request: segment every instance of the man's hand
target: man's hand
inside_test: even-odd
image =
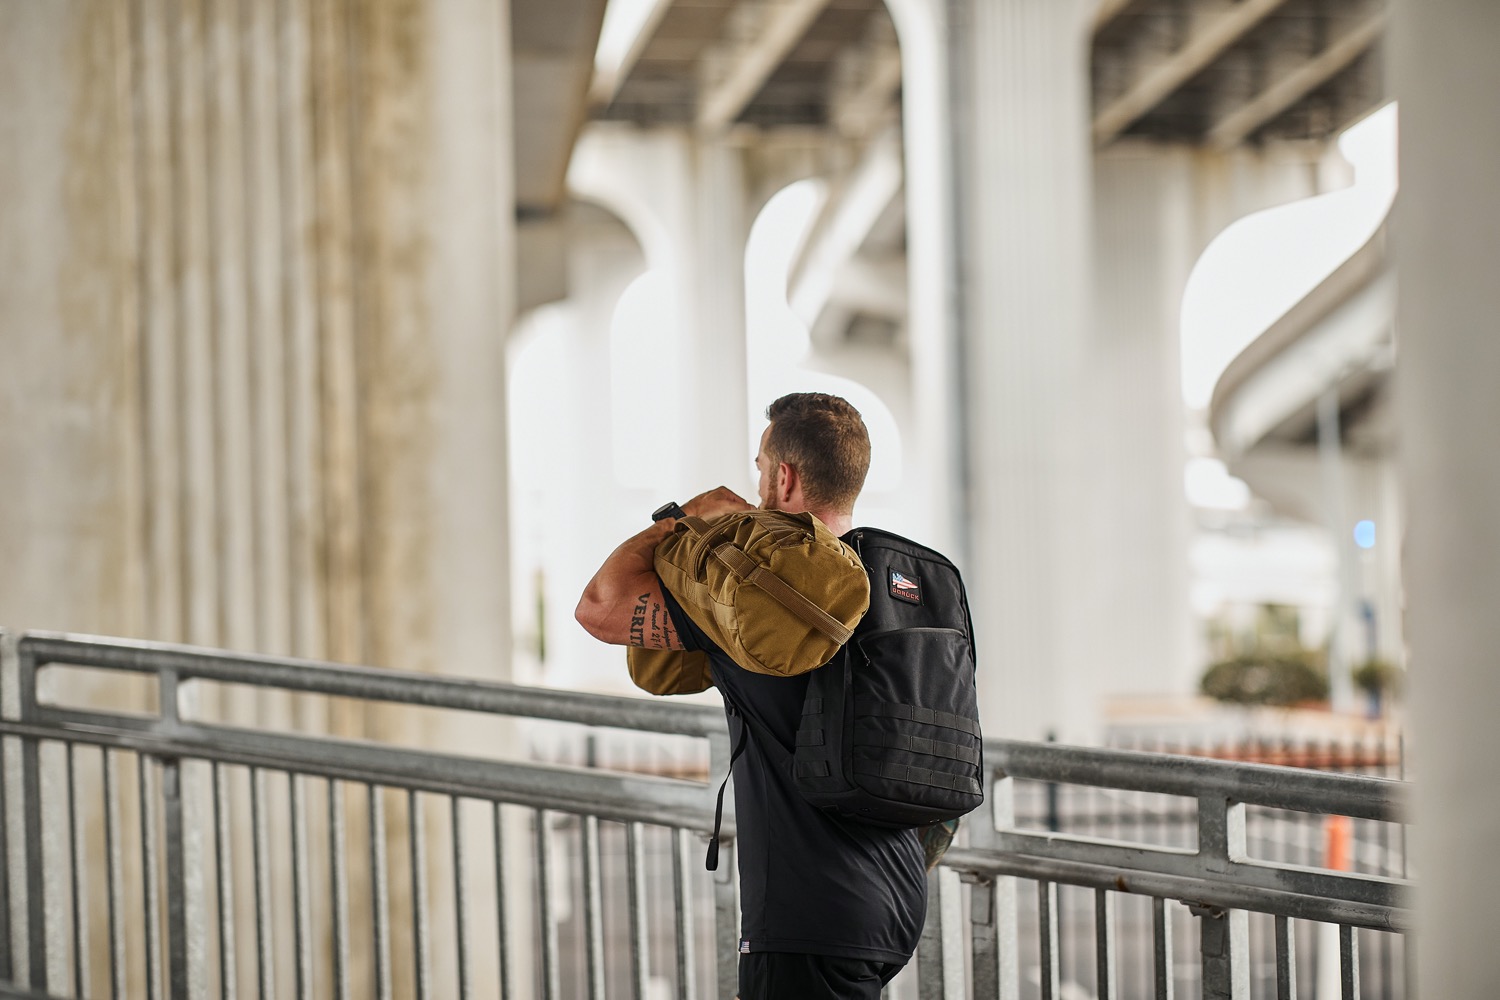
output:
[[[742,512],[755,509],[753,505],[746,501],[727,487],[722,486],[698,495],[681,505],[686,513],[706,520],[724,514]]]

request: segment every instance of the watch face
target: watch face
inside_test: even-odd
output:
[[[653,512],[652,517],[652,521],[658,521],[669,517],[680,518],[686,515],[675,501],[666,503]]]

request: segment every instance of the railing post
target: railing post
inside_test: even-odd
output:
[[[22,811],[25,862],[24,879],[27,912],[26,933],[28,964],[27,982],[33,988],[45,992],[48,988],[45,908],[40,755],[39,741],[29,738],[21,738],[21,761]],[[36,721],[36,664],[34,654],[22,643],[18,658],[18,719],[23,722]]]
[[[983,959],[993,967],[993,973],[988,974],[988,993],[982,992],[978,985],[981,965],[980,930],[973,930],[976,996],[995,997],[999,1000],[1020,1000],[1020,948],[1018,928],[1018,882],[1013,876],[998,876],[991,881],[989,910],[990,928],[985,932],[986,946],[991,953]],[[1013,830],[1015,825],[1014,779],[1004,774],[993,779],[987,794],[986,805],[965,820],[964,826],[970,846],[977,849],[994,849],[997,830]],[[976,903],[972,918],[977,924],[980,914]]]
[[[960,879],[956,872],[939,866],[928,875],[929,898],[927,919],[919,942],[918,963],[918,987],[920,1000],[945,1000],[964,996],[963,940]]]
[[[1248,944],[1248,915],[1245,911],[1193,906],[1192,911],[1200,917],[1204,1000],[1249,1000]],[[1199,798],[1199,853],[1209,871],[1229,876],[1236,861],[1244,856],[1246,850],[1244,804],[1205,794]]]
[[[1248,912],[1196,906],[1190,909],[1201,919],[1201,950],[1204,1000],[1249,1000],[1248,944]]]
[[[973,966],[973,995],[987,1000],[998,997],[1000,988],[996,930],[997,897],[995,880],[990,878],[971,879],[970,906],[970,931]]]

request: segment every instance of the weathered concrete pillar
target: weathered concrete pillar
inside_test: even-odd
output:
[[[310,0],[245,8],[145,0],[135,5],[15,5],[7,14],[0,247],[14,264],[1,278],[3,449],[10,499],[0,516],[8,569],[0,588],[9,625],[85,630],[501,676],[508,637],[506,610],[503,339],[513,314],[508,50],[504,6],[488,2],[387,5]]]
[[[287,0],[283,4],[141,0],[133,3],[4,3],[0,16],[0,477],[0,612],[7,626],[118,634],[505,679],[510,665],[504,340],[515,313],[508,17],[506,0]],[[226,698],[200,707],[234,719],[413,738],[433,745],[463,731],[406,714],[291,707],[285,699]],[[190,823],[202,819],[201,787],[183,778]],[[204,859],[190,842],[187,868],[200,871]],[[211,971],[195,958],[194,984]]]
[[[1083,354],[1088,328],[1090,284],[1090,167],[1088,69],[1088,26],[1093,4],[1080,0],[1039,4],[1024,0],[987,0],[966,5],[972,69],[967,112],[955,124],[963,132],[959,215],[965,220],[967,308],[964,336],[972,545],[968,576],[975,620],[984,623],[981,707],[989,733],[1032,739],[1055,727],[1064,738],[1077,738],[1084,698],[1076,683],[1086,675],[1080,596],[1086,573],[1095,572],[1081,534],[1088,510],[1110,499],[1085,489],[1079,441],[1085,427]]]
[[[1500,33],[1500,7],[1471,0],[1395,0],[1390,40],[1394,91],[1400,103],[1401,194],[1396,204],[1394,243],[1399,276],[1397,398],[1408,529],[1404,546],[1416,786],[1412,819],[1418,876],[1416,956],[1420,996],[1487,996],[1500,980],[1500,960],[1489,933],[1500,876],[1486,861],[1500,840],[1500,806],[1493,763],[1500,751],[1494,708],[1500,701],[1500,671],[1494,667],[1500,636],[1494,597],[1500,590],[1500,466],[1495,457],[1494,428],[1500,425],[1500,395],[1494,390],[1500,367],[1500,285],[1494,280],[1494,262],[1500,251],[1500,208],[1493,182],[1500,165],[1500,120],[1484,110],[1485,98],[1500,91],[1500,65],[1494,58],[1493,41]]]

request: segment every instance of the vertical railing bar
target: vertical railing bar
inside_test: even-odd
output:
[[[27,929],[28,977],[30,987],[47,991],[46,915],[45,906],[43,837],[42,824],[40,744],[36,739],[23,738],[21,743],[23,840],[25,859],[24,879],[27,914]]]
[[[273,1000],[275,991],[273,957],[273,928],[271,917],[270,863],[264,800],[265,771],[254,767],[251,772],[252,854],[254,863],[257,958],[257,981],[260,1000]]]
[[[455,917],[456,953],[459,995],[460,1000],[469,1000],[469,965],[468,958],[464,853],[460,799],[456,796],[450,796],[451,827]]]
[[[165,824],[164,844],[166,859],[167,947],[168,959],[167,968],[169,991],[174,1000],[186,1000],[191,989],[189,978],[189,948],[188,935],[184,811],[182,762],[175,757],[161,761],[162,796]]]
[[[0,736],[0,980],[9,981],[15,979],[12,949],[14,945],[10,914],[11,895],[10,890],[10,863],[8,825],[8,789],[4,780],[8,775],[6,768],[6,747],[10,740]]]
[[[687,876],[689,844],[686,831],[679,828],[673,830],[673,886],[675,905],[675,933],[677,949],[677,960],[678,1000],[694,1000],[696,994],[694,942],[692,936],[692,895]]]
[[[232,854],[232,844],[227,822],[228,807],[227,790],[224,785],[223,764],[215,762],[211,770],[213,805],[213,815],[218,909],[221,1000],[234,1000],[237,990],[234,940]]]
[[[634,1000],[646,1000],[649,971],[649,940],[643,836],[645,827],[639,822],[629,822],[626,827],[627,882],[630,942],[631,994]]]
[[[368,805],[371,846],[370,858],[372,891],[371,896],[374,949],[374,971],[377,1000],[391,1000],[392,993],[391,970],[391,945],[389,935],[389,890],[387,872],[387,849],[383,795],[380,787],[370,783]]]
[[[336,1000],[348,1000],[349,939],[349,896],[347,862],[345,847],[347,837],[345,812],[341,786],[337,780],[331,778],[327,781],[332,923],[333,937],[333,975]]]
[[[119,804],[115,794],[114,767],[114,754],[109,748],[101,748],[101,761],[103,776],[108,931],[110,940],[110,983],[112,1000],[120,1000],[124,990],[126,952],[123,930],[120,919],[122,889],[121,882],[123,862],[119,834],[120,821]]]
[[[493,806],[495,886],[496,898],[497,933],[499,953],[500,1000],[511,1000],[511,961],[507,921],[505,862],[505,837],[503,831],[503,815],[500,801],[493,802]]]
[[[1282,915],[1275,915],[1275,937],[1277,1000],[1296,1000],[1297,988],[1295,938],[1293,933],[1291,919]]]
[[[604,988],[604,954],[599,820],[596,815],[581,816],[582,836],[581,840],[584,884],[584,911],[588,996],[593,1000],[602,996]]]
[[[423,1000],[429,996],[428,944],[429,940],[425,841],[424,832],[425,825],[422,821],[420,793],[413,789],[408,791],[408,823],[411,871],[411,887],[414,918],[413,925],[413,957],[417,998]]]
[[[535,814],[535,853],[537,869],[536,878],[540,923],[540,938],[543,972],[543,1000],[555,1000],[559,992],[559,962],[557,932],[552,916],[551,907],[549,823],[546,809],[536,809]]]
[[[86,988],[84,958],[86,952],[85,927],[83,916],[83,892],[80,884],[83,868],[83,860],[77,827],[76,789],[75,770],[75,745],[69,741],[66,745],[68,835],[70,855],[73,945],[73,971],[75,997],[86,997],[89,992]]]
[[[146,984],[149,997],[160,997],[159,974],[160,946],[158,869],[154,847],[157,835],[153,797],[150,792],[150,773],[148,757],[140,754],[137,759],[141,836],[142,863],[144,895]]]
[[[1095,889],[1096,964],[1097,1000],[1115,1000],[1118,996],[1117,973],[1117,959],[1114,946],[1115,928],[1115,903],[1110,893],[1103,889]]]
[[[1172,929],[1166,906],[1167,900],[1160,898],[1152,898],[1152,905],[1155,987],[1155,1000],[1173,1000],[1175,987]]]
[[[1339,930],[1340,965],[1341,973],[1341,1000],[1359,1000],[1360,994],[1358,933],[1357,929],[1347,924],[1340,924]]]
[[[1038,883],[1041,996],[1042,1000],[1057,1000],[1060,986],[1060,966],[1058,950],[1059,930],[1057,908],[1057,886],[1055,882],[1043,881]]]
[[[291,829],[293,918],[295,981],[298,1000],[306,1000],[312,988],[310,886],[307,856],[306,793],[304,776],[290,771],[287,774]]]

